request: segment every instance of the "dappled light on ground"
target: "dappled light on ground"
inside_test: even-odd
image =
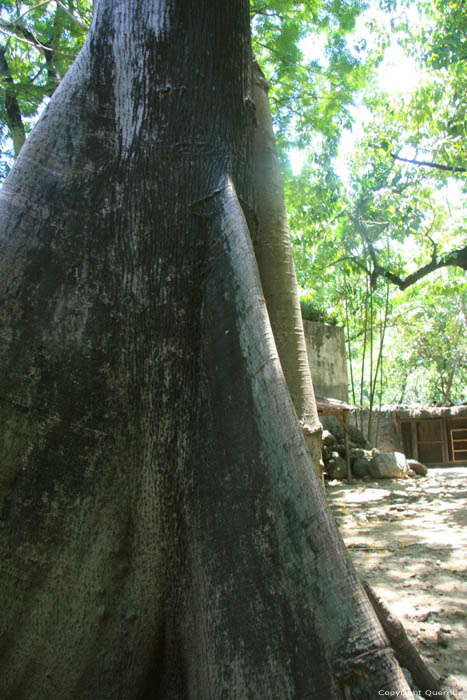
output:
[[[401,620],[431,670],[443,677],[443,686],[446,690],[458,692],[460,698],[467,698],[467,626],[467,468],[430,468],[427,477],[401,480],[359,480],[350,485],[344,482],[330,482],[326,489],[329,502],[354,563],[362,577],[367,580]]]

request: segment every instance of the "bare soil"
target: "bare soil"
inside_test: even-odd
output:
[[[426,477],[384,480],[362,479],[353,482],[331,481],[326,486],[328,501],[355,566],[361,577],[366,579],[400,619],[413,643],[434,675],[440,677],[445,697],[467,699],[467,471],[467,467],[430,468]]]

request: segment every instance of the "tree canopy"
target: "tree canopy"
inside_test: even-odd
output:
[[[430,362],[419,354],[425,340],[425,328],[416,322],[415,309],[425,306],[425,315],[436,317],[450,307],[451,291],[454,287],[460,303],[465,303],[465,271],[467,266],[466,169],[465,71],[466,26],[462,3],[422,2],[384,3],[384,14],[373,5],[360,18],[369,40],[365,57],[368,81],[356,97],[360,109],[350,114],[363,116],[364,126],[349,158],[346,173],[335,159],[320,171],[314,166],[312,153],[298,176],[286,170],[286,186],[300,283],[306,292],[306,303],[322,311],[321,315],[348,326],[349,355],[356,365],[350,373],[356,383],[354,401],[366,403],[376,390],[375,370],[385,375],[378,378],[378,393],[386,400],[447,400],[465,392],[467,377],[462,361],[454,363],[455,375],[448,387],[430,367],[440,367],[445,349],[455,344],[458,358],[463,355],[458,343],[463,336],[453,332],[453,324],[433,321],[430,333],[437,327],[437,338],[430,343]],[[418,82],[411,91],[398,91],[396,85],[386,78],[385,57],[390,57],[395,45],[404,51],[408,67],[418,68]],[[409,373],[411,368],[403,363],[408,354],[427,370],[417,388],[402,381],[402,375],[396,369],[397,362]],[[399,328],[406,344],[404,352],[396,341]],[[458,322],[465,325],[465,317],[458,311]],[[393,359],[384,366],[384,357]]]

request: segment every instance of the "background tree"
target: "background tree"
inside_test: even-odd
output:
[[[387,356],[385,400],[394,403],[422,402],[431,404],[452,402],[456,403],[467,394],[467,368],[466,325],[467,283],[464,276],[452,270],[448,274],[440,275],[430,283],[426,281],[420,285],[420,290],[403,302],[396,304],[392,326],[389,330],[391,353]]]
[[[257,223],[252,237],[262,288],[281,365],[294,406],[316,469],[320,472],[322,442],[321,437],[322,429],[318,417],[305,339],[289,229],[288,225],[280,170],[268,97],[269,86],[258,64],[255,60],[253,66],[253,97],[257,122],[253,140],[253,173]]]

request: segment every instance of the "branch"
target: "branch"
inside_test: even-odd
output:
[[[369,276],[371,276],[371,272],[361,261],[358,257],[354,256],[344,256],[333,261],[327,264],[326,267],[334,266],[342,262],[349,261],[351,262],[361,269]]]
[[[427,264],[421,267],[416,271],[405,278],[403,278],[393,273],[388,269],[377,264],[375,265],[374,274],[383,277],[397,286],[400,290],[404,290],[435,270],[443,267],[454,266],[459,267],[467,271],[467,245],[466,247],[452,251],[439,258],[433,256],[432,260]]]
[[[89,31],[89,26],[84,23],[77,17],[59,0],[45,0],[27,9],[18,17],[17,21],[18,23],[29,13],[43,6],[50,4],[51,2],[55,2],[56,5],[61,8],[66,15],[76,24],[85,31]]]
[[[426,161],[422,161],[415,159],[410,159],[399,156],[396,154],[391,152],[390,155],[393,159],[415,165],[429,167],[446,171],[454,173],[467,173],[467,168],[458,166],[453,166],[447,165]]]
[[[49,5],[52,0],[45,0],[42,2],[40,2],[33,6],[28,8],[18,17],[16,21],[19,23],[26,15],[35,10],[45,5]]]
[[[379,264],[374,248],[367,238],[365,242],[368,247],[368,251],[373,264],[373,270],[370,270],[357,256],[345,256],[337,259],[329,263],[329,267],[345,261],[349,261],[367,274],[370,279],[370,284],[374,289],[378,277],[382,277],[396,286],[402,291],[411,286],[432,272],[443,267],[454,266],[467,271],[467,245],[463,248],[454,250],[438,258],[434,252],[431,261],[406,277],[404,278],[392,272],[387,268]]]
[[[67,58],[76,58],[76,54],[70,54],[55,50],[43,44],[36,39],[32,41],[20,36],[17,34],[6,28],[5,29],[6,25],[0,21],[0,32],[16,40],[27,44],[35,48],[44,52],[50,52],[56,55],[63,56]]]
[[[57,6],[61,8],[72,21],[78,26],[87,32],[89,30],[89,26],[88,26],[84,23],[71,12],[68,9],[63,3],[58,0],[54,0]]]
[[[32,35],[29,31],[27,35],[30,38],[26,38],[25,31],[22,27],[15,26],[0,20],[0,32],[10,37],[22,42],[30,45],[45,52],[46,51],[54,51],[49,47],[44,45]],[[24,36],[19,36],[17,32],[21,32]]]

